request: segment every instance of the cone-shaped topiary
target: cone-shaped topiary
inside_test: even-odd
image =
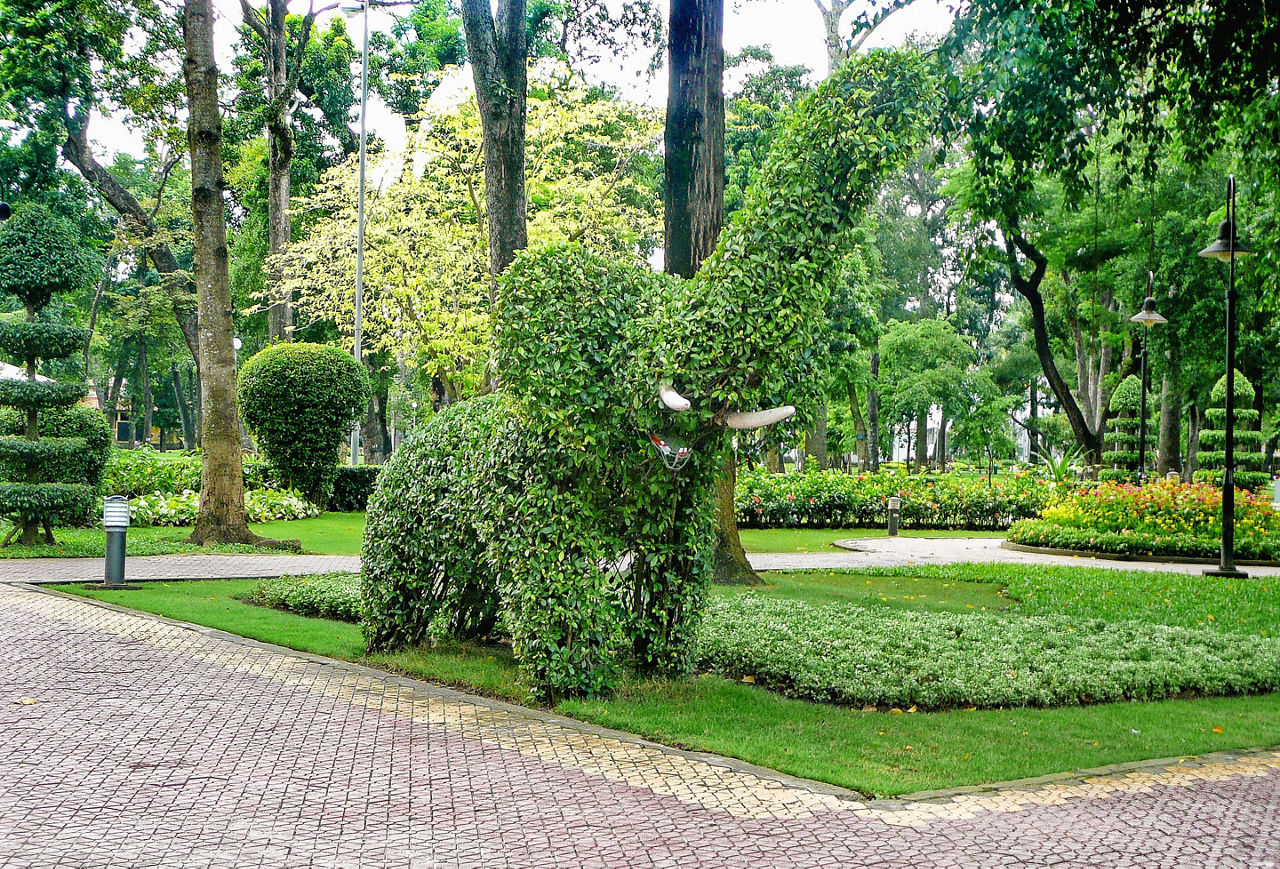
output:
[[[13,528],[4,541],[5,546],[16,538],[24,545],[36,544],[42,526],[48,543],[53,544],[52,524],[83,518],[91,506],[93,487],[71,459],[89,450],[84,437],[40,437],[40,421],[45,412],[76,405],[87,393],[87,384],[37,380],[36,369],[40,359],[66,358],[81,349],[89,334],[84,330],[38,320],[39,313],[55,294],[78,290],[95,277],[97,255],[85,246],[71,226],[39,206],[27,205],[0,227],[0,290],[18,297],[26,311],[25,320],[0,322],[0,354],[26,368],[25,380],[0,380],[0,406],[14,407],[23,419],[23,434],[0,437],[0,467],[5,470],[6,482],[0,482],[0,514],[13,521]]]
[[[1260,429],[1260,414],[1252,407],[1255,396],[1255,389],[1249,380],[1237,369],[1235,376],[1234,440],[1235,444],[1235,486],[1244,489],[1256,489],[1268,484],[1271,478],[1265,470],[1266,458],[1262,450],[1263,435]],[[1225,465],[1226,375],[1216,383],[1210,395],[1210,406],[1205,412],[1211,428],[1200,431],[1199,469],[1193,474],[1195,481],[1222,484]]]
[[[1129,375],[1118,385],[1111,398],[1109,408],[1118,415],[1110,421],[1111,429],[1106,436],[1108,449],[1103,455],[1104,468],[1099,472],[1099,479],[1106,481],[1136,482],[1138,478],[1140,452],[1139,445],[1141,434],[1141,380],[1135,375]],[[1146,444],[1149,456],[1153,454],[1154,444],[1154,428],[1151,423],[1149,407],[1148,412]]]
[[[272,345],[251,357],[240,370],[239,394],[244,420],[269,462],[279,470],[288,486],[296,488],[315,504],[325,508],[337,472],[338,452],[353,423],[364,415],[373,392],[364,366],[335,346],[303,342]]]

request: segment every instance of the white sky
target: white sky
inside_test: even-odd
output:
[[[822,21],[814,0],[732,0],[726,6],[725,47],[730,54],[750,45],[769,46],[779,64],[808,66],[820,77],[827,73]],[[917,0],[888,19],[868,42],[868,47],[900,44],[911,34],[937,36],[946,32],[953,16],[938,0]],[[660,106],[665,102],[666,79],[664,70],[654,77],[636,77],[634,70],[643,65],[643,58],[602,63],[598,68],[586,70],[588,77],[617,85],[628,98]],[[118,119],[97,117],[89,130],[99,152],[126,151],[140,156],[143,150],[136,133],[125,127]],[[223,72],[229,69],[235,35],[234,29],[241,19],[240,0],[214,0],[219,64]],[[403,144],[403,124],[370,95],[369,130],[383,139],[393,151]],[[374,9],[370,14],[371,29],[388,30],[392,20],[390,12]],[[290,7],[292,12],[305,13],[308,0],[292,0]],[[355,41],[360,39],[360,23],[358,18],[347,25]],[[327,5],[327,0],[316,0],[316,5]],[[321,18],[322,27],[327,19],[332,12]],[[250,0],[251,4],[257,6],[262,0]]]

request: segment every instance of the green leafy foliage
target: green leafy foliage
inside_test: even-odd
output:
[[[1061,616],[1002,617],[997,615],[877,610],[873,617],[861,608],[767,599],[752,594],[712,601],[707,610],[699,651],[705,664],[730,676],[745,677],[789,695],[826,702],[933,708],[1061,705],[1134,699],[1153,700],[1188,694],[1241,694],[1280,689],[1280,642],[1273,638],[1227,634],[1216,631]]]
[[[17,408],[24,411],[32,409],[47,409],[65,407],[75,404],[87,395],[88,387],[83,383],[68,383],[34,380],[5,380],[0,380],[0,405]]]
[[[199,454],[167,456],[151,449],[113,450],[103,472],[103,489],[108,494],[117,494],[132,498],[153,494],[174,495],[186,491],[200,491],[202,479],[202,460]],[[245,491],[266,488],[278,488],[274,473],[266,461],[247,454],[242,462]]]
[[[712,257],[692,281],[658,276],[570,245],[527,251],[504,274],[494,330],[501,393],[451,407],[391,457],[370,500],[364,551],[367,630],[371,649],[386,649],[440,636],[474,638],[504,628],[526,681],[540,699],[607,691],[624,665],[646,674],[686,672],[693,664],[696,632],[714,553],[713,489],[727,440],[722,422],[727,411],[806,401],[821,362],[828,290],[842,263],[840,239],[876,192],[881,175],[909,159],[927,131],[932,94],[924,60],[913,52],[860,55],[821,86],[792,118]],[[679,473],[668,472],[647,442],[650,433],[685,442],[693,452]],[[675,415],[659,410],[658,387],[666,382],[692,400],[693,410]]]
[[[358,466],[340,466],[337,470],[333,491],[327,506],[329,510],[337,512],[355,512],[364,511],[374,490],[381,467],[377,465],[362,465]]]
[[[350,622],[359,622],[363,614],[359,574],[339,573],[303,575],[299,576],[289,575],[265,579],[254,588],[247,600],[255,604],[293,612],[303,615]]]
[[[0,483],[0,514],[13,519],[20,523],[37,523],[47,519],[51,522],[65,521],[69,517],[84,517],[92,508],[93,489],[87,485],[67,483]]]
[[[138,526],[190,526],[195,524],[199,508],[199,491],[188,490],[173,494],[154,493],[130,500],[131,521]],[[245,493],[245,512],[247,521],[254,523],[311,518],[320,515],[320,510],[300,493],[294,490],[256,489]]]
[[[28,205],[16,211],[11,218],[0,226],[0,290],[15,295],[29,310],[38,311],[47,306],[53,295],[78,290],[93,280],[97,273],[97,257],[67,222],[38,205]],[[47,357],[67,355],[48,353]]]
[[[89,339],[89,331],[75,327],[37,321],[6,320],[0,322],[0,351],[23,366],[30,360],[40,358],[64,358],[79,352]]]
[[[258,442],[269,462],[278,469],[287,487],[298,488],[311,501],[323,507],[332,489],[338,461],[338,451],[355,421],[363,416],[373,391],[366,371],[354,358],[332,345],[294,343],[273,345],[250,358],[241,368],[239,391],[245,423]]]
[[[1000,530],[1021,519],[1037,517],[1041,511],[1058,499],[1067,489],[1029,475],[1008,475],[992,479],[960,475],[910,476],[889,471],[873,474],[851,475],[835,470],[793,474],[775,474],[760,470],[740,473],[734,500],[740,526],[754,528],[828,527],[833,528],[885,527],[887,520],[887,500],[894,496],[902,499],[900,522],[902,528]]]
[[[1141,413],[1142,383],[1137,375],[1128,375],[1116,388],[1111,397],[1109,408],[1119,415],[1110,422],[1112,430],[1108,432],[1106,440],[1109,448],[1102,456],[1103,462],[1112,465],[1100,471],[1099,478],[1105,481],[1122,482],[1136,482],[1140,461],[1139,443],[1142,425]],[[1150,417],[1152,409],[1149,405],[1146,426],[1146,440],[1147,456],[1155,457],[1155,429]]]

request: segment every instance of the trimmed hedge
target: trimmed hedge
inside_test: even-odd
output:
[[[382,465],[361,465],[359,466],[339,466],[334,482],[333,492],[329,499],[328,509],[337,512],[361,512],[367,509],[368,501],[374,490]]]
[[[244,420],[269,462],[279,470],[286,485],[299,490],[311,501],[324,508],[331,494],[338,465],[338,451],[355,421],[364,415],[373,392],[369,377],[362,364],[336,346],[303,342],[271,345],[247,360],[240,371],[239,394]]]
[[[174,457],[162,457],[158,451],[147,448],[132,450],[115,449],[108,461],[103,475],[105,492],[133,498],[151,495],[176,495],[185,491],[200,491],[202,480],[202,460],[200,454],[190,454]],[[266,460],[246,454],[243,458],[244,490],[249,491],[267,488],[282,488]]]
[[[702,665],[734,678],[753,677],[755,683],[794,697],[821,702],[935,709],[968,706],[1050,706],[1128,700],[1156,700],[1187,694],[1232,695],[1280,689],[1280,640],[1209,630],[1059,616],[1012,617],[867,609],[838,605],[818,606],[748,594],[709,602],[700,634]]]
[[[64,383],[49,381],[0,379],[0,405],[18,408],[22,410],[60,408],[74,405],[87,395],[88,387],[86,383]]]
[[[40,454],[42,467],[48,477],[90,487],[91,493],[84,503],[85,511],[57,514],[55,524],[66,526],[90,524],[99,511],[94,496],[102,492],[101,485],[105,466],[115,452],[112,430],[104,415],[98,410],[85,406],[73,406],[64,408],[50,408],[40,412],[41,440],[33,442],[21,437],[25,429],[25,415],[13,408],[0,408],[0,437],[5,437],[5,445],[0,448],[0,479],[20,481],[25,473],[25,466],[18,454]],[[81,443],[81,449],[71,449],[70,444]]]
[[[1011,475],[993,480],[955,475],[907,476],[894,473],[851,475],[836,470],[780,475],[757,470],[739,474],[735,503],[740,526],[755,528],[827,527],[834,528],[882,527],[887,523],[888,498],[895,495],[902,499],[900,522],[903,528],[932,529],[1004,530],[1017,520],[1034,517],[1067,491],[1051,482],[1028,475]]]
[[[35,321],[5,320],[0,322],[0,350],[20,365],[25,365],[27,358],[65,358],[80,352],[91,335],[88,330],[65,325]]]

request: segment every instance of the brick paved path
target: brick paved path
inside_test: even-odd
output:
[[[1274,867],[1280,859],[1280,752],[1263,752],[1081,780],[959,796],[944,801],[863,803],[838,792],[729,762],[673,751],[592,727],[222,635],[14,585],[0,587],[0,867],[129,867],[632,867],[1049,866]]]

